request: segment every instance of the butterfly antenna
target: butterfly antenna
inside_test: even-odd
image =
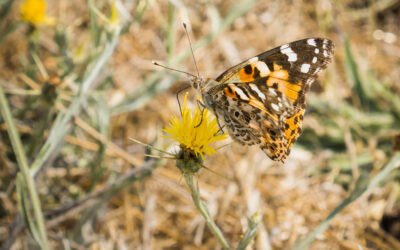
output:
[[[162,67],[169,70],[178,72],[183,73],[190,76],[195,77],[196,77],[196,76],[192,74],[181,70],[175,69],[162,65],[155,61],[152,61],[152,62],[154,65]]]
[[[188,35],[187,27],[185,22],[183,22],[183,26],[185,30],[185,32],[189,42],[192,56],[196,69],[198,77],[200,77],[199,71],[198,69],[197,62],[196,62],[193,50],[192,45],[189,34]]]

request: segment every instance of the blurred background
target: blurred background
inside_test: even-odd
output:
[[[1,89],[0,144],[0,249],[34,249],[50,247],[57,249],[219,249],[219,245],[195,207],[174,160],[149,158],[144,154],[160,154],[130,140],[134,138],[164,150],[174,151],[174,142],[162,137],[171,117],[180,113],[175,93],[189,84],[186,76],[154,66],[151,60],[192,73],[196,72],[182,24],[187,24],[201,76],[214,78],[230,67],[257,54],[289,42],[309,37],[330,38],[336,45],[334,60],[313,85],[306,98],[308,105],[301,136],[294,146],[285,164],[273,162],[258,147],[246,147],[233,143],[206,157],[204,164],[218,174],[203,169],[197,175],[201,196],[230,245],[235,247],[247,227],[247,218],[257,211],[262,217],[256,236],[248,249],[288,249],[296,246],[316,228],[310,249],[400,249],[399,171],[400,129],[400,0],[285,1],[227,0],[206,1],[108,0],[69,1],[35,0],[18,1],[0,0],[0,83]],[[196,105],[197,93],[189,88],[189,100],[192,107]],[[331,213],[332,220],[324,220]]]

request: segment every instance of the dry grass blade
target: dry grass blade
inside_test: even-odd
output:
[[[51,218],[48,222],[47,225],[49,228],[54,227],[71,217],[75,216],[85,209],[93,205],[95,203],[89,203],[90,201],[101,198],[103,196],[116,193],[123,188],[131,184],[136,181],[139,181],[146,177],[150,176],[152,169],[156,167],[156,162],[152,160],[142,165],[137,168],[133,169],[117,178],[116,180],[106,186],[103,187],[99,190],[97,190],[78,200],[69,204],[65,204],[64,206],[56,210],[46,212],[45,216]]]
[[[9,135],[11,140],[12,146],[16,155],[19,167],[21,174],[20,183],[26,184],[22,187],[20,187],[20,194],[24,192],[25,188],[29,195],[29,201],[31,202],[33,209],[34,217],[36,221],[35,223],[29,223],[31,230],[42,249],[50,249],[47,237],[39,196],[38,196],[33,177],[30,172],[24,149],[21,142],[20,137],[13,120],[8,103],[4,94],[2,86],[0,84],[0,108],[2,116],[6,123],[7,127],[7,131]],[[27,213],[28,209],[26,205],[21,206],[25,209],[19,212],[24,213],[25,218],[31,218]],[[20,195],[20,203],[26,204],[25,195]]]

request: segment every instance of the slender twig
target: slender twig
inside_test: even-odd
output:
[[[49,228],[53,227],[71,217],[71,215],[75,215],[87,207],[86,203],[90,201],[106,195],[120,190],[135,181],[140,180],[146,177],[151,175],[151,171],[159,165],[157,165],[158,161],[156,160],[151,160],[138,167],[133,169],[117,178],[116,180],[102,188],[93,192],[82,198],[77,201],[64,205],[60,208],[56,210],[46,212],[44,216],[53,218],[47,223]]]
[[[50,249],[48,242],[40,201],[38,196],[33,177],[30,173],[27,159],[20,139],[19,134],[14,123],[6,98],[4,94],[2,86],[0,84],[0,107],[1,113],[4,119],[7,126],[7,131],[10,137],[11,143],[16,156],[19,168],[22,174],[23,180],[25,182],[29,196],[31,202],[40,240],[39,243],[42,249]]]
[[[144,156],[157,159],[168,159],[175,160],[178,158],[170,157],[160,156],[156,155],[144,154]]]
[[[159,148],[153,147],[153,146],[142,142],[133,138],[128,138],[131,140],[141,145],[145,146],[149,148],[165,154],[169,155],[173,157],[177,156],[176,155],[163,150],[157,149]]]

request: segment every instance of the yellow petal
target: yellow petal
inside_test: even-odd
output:
[[[217,152],[209,145],[214,142],[226,139],[228,137],[226,133],[222,135],[219,134],[219,127],[215,118],[214,119],[208,110],[201,110],[197,106],[193,113],[186,105],[187,95],[189,93],[186,93],[181,111],[182,111],[182,119],[180,120],[174,115],[170,120],[168,128],[162,130],[171,135],[164,137],[171,138],[180,143],[180,145],[195,152],[196,156],[199,154],[203,159],[205,154],[209,155]]]

